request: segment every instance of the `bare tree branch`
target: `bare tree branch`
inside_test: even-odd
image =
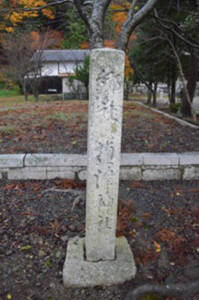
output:
[[[74,4],[75,5],[78,12],[80,16],[85,23],[85,24],[90,32],[90,23],[88,15],[86,14],[82,8],[81,0],[73,0]]]
[[[148,0],[144,6],[140,9],[139,9],[137,13],[134,14],[134,0],[133,0],[132,4],[129,10],[129,12],[127,18],[122,27],[118,43],[117,44],[118,48],[125,50],[127,46],[129,38],[133,31],[136,27],[148,14],[154,7],[158,0]]]
[[[172,32],[174,34],[184,42],[188,45],[194,48],[199,48],[199,42],[198,44],[197,40],[192,41],[188,38],[184,37],[182,31],[178,25],[174,22],[170,20],[164,19],[159,17],[156,8],[155,11],[155,15],[153,16],[158,22],[162,27],[168,31]],[[165,24],[166,23],[172,25],[172,27]]]

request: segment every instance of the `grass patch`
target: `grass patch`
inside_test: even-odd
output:
[[[10,90],[0,89],[0,97],[10,97],[20,95],[20,91],[16,89],[17,90]]]
[[[47,117],[47,119],[60,120],[67,121],[69,118],[67,113],[61,112],[56,112],[56,113]]]
[[[0,133],[5,134],[13,135],[15,132],[15,128],[13,126],[9,125],[7,126],[0,126]]]
[[[80,112],[74,113],[76,112],[71,112],[67,113],[62,111],[58,111],[56,112],[52,115],[47,116],[47,119],[59,120],[68,121],[72,119],[77,119],[75,118],[81,117],[85,115],[85,114],[83,111],[82,113]],[[87,121],[87,118],[86,117],[83,119]]]
[[[143,111],[135,109],[134,109],[130,111],[124,111],[124,116],[129,117],[131,117],[129,116],[141,118],[148,119],[152,119],[153,117],[151,113],[149,112],[151,111]]]
[[[24,100],[24,96],[22,95],[15,95],[17,96],[9,97],[0,97],[0,107],[5,108],[11,108],[16,106],[20,104],[26,104],[30,102],[33,102],[34,100],[33,96],[30,96],[28,101],[26,101]]]

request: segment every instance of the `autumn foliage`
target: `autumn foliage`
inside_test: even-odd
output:
[[[12,0],[11,2],[10,0],[9,8],[1,2],[0,5],[4,6],[8,8],[8,12],[4,15],[4,19],[0,25],[0,30],[3,31],[10,32],[14,32],[14,29],[26,19],[35,18],[39,17],[39,15],[43,15],[44,16],[48,19],[54,19],[55,17],[52,8],[45,8],[41,10],[42,11],[36,9],[43,7],[48,3],[46,1],[40,0]]]
[[[118,35],[120,33],[122,26],[124,23],[127,17],[128,11],[130,7],[130,3],[127,1],[123,1],[119,3],[117,3],[113,1],[113,2],[110,6],[112,20],[114,21],[115,25],[115,29]],[[135,35],[133,33],[130,38],[130,40],[131,40],[135,39]],[[139,7],[135,7],[136,10]]]

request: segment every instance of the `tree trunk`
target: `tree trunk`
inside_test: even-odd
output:
[[[23,85],[23,89],[24,97],[25,101],[28,101],[28,93],[26,81],[24,78]]]
[[[170,102],[171,94],[171,90],[170,85],[171,87],[170,78],[168,78],[167,84],[168,94],[168,98]]]
[[[176,88],[176,76],[177,78],[176,74],[177,75],[176,69],[177,68],[173,67],[171,79],[170,90],[170,95],[169,100],[170,104],[175,104]]]
[[[36,101],[38,102],[39,100],[39,93],[37,89],[34,94],[35,100]]]
[[[25,101],[28,101],[28,93],[27,89],[24,93],[24,97]]]
[[[33,90],[33,94],[36,102],[40,101],[39,100],[39,86],[38,88],[37,84],[34,83]]]
[[[185,89],[182,89],[180,97],[181,97],[181,112],[184,117],[186,117],[191,116],[192,112],[191,111],[191,106],[187,100],[186,94],[184,90]]]
[[[152,94],[152,85],[153,84],[149,83],[150,89],[148,86],[147,93],[147,104],[150,105],[151,104]]]
[[[125,81],[124,90],[124,96],[126,100],[129,100],[130,88],[130,84],[128,80]]]
[[[154,83],[153,96],[153,106],[156,107],[157,105],[157,83],[158,82]]]
[[[184,116],[192,116],[192,111],[191,102],[188,90],[186,85],[186,81],[185,76],[183,70],[181,61],[177,52],[174,45],[171,40],[168,39],[168,41],[171,47],[176,58],[177,63],[179,71],[180,76],[182,81],[183,87],[181,94],[181,112],[183,115]],[[184,111],[183,109],[183,105],[185,109]],[[187,101],[187,104],[184,103]],[[186,108],[185,106],[186,104]],[[189,105],[189,109],[188,107]]]
[[[104,46],[104,43],[102,35],[101,35],[99,30],[97,31],[96,32],[89,35],[90,37],[89,36],[89,41],[90,49],[101,48],[105,47]]]
[[[198,56],[195,49],[192,49],[191,52],[190,63],[188,80],[187,85],[187,89],[189,96],[191,102],[190,104],[187,98],[185,93],[183,93],[182,98],[182,114],[185,116],[191,116],[191,104],[192,103],[196,87],[198,74],[199,73],[198,68]]]
[[[199,66],[198,60],[199,58],[197,54],[195,49],[191,51],[191,58],[190,71],[188,80],[187,87],[190,97],[191,103],[193,100],[195,91],[197,82],[197,80],[199,72],[198,70]]]

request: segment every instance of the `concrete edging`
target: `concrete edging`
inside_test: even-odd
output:
[[[135,103],[139,105],[147,108],[157,113],[164,115],[164,116],[174,120],[178,123],[183,126],[187,126],[192,128],[199,129],[199,126],[192,124],[187,121],[186,121],[174,116],[159,110],[155,108],[153,108],[143,103],[136,101],[134,101]]]
[[[6,178],[10,180],[27,180],[31,179],[46,180],[57,178],[65,178],[72,179],[77,178],[84,181],[86,177],[87,159],[86,155],[74,154],[2,154],[0,157],[0,179]],[[199,152],[187,152],[183,153],[125,153],[121,154],[120,175],[120,180],[192,180],[199,180]]]

